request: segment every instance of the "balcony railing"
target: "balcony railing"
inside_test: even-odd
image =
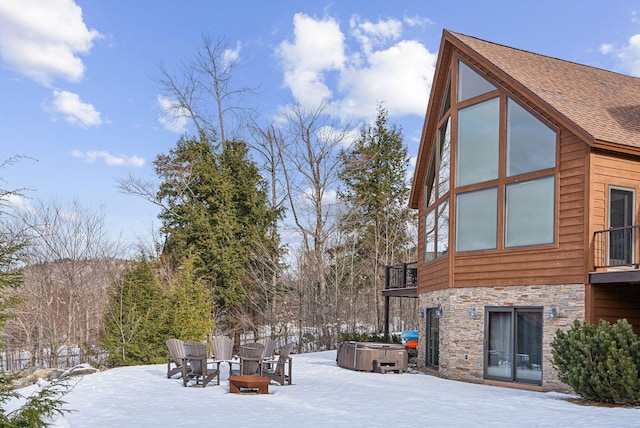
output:
[[[594,237],[594,266],[596,270],[600,268],[625,267],[638,268],[640,264],[640,248],[639,233],[640,225],[632,225],[632,226],[612,228],[595,232]]]
[[[410,263],[405,263],[398,265],[390,266],[386,266],[385,285],[385,289],[416,287],[417,283],[417,262]]]

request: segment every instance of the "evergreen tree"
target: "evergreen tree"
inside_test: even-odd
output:
[[[107,307],[105,307],[102,338],[103,346],[108,352],[113,364],[118,365],[145,364],[162,362],[166,352],[165,341],[168,337],[167,317],[164,315],[167,307],[152,261],[144,257],[139,257],[125,272],[121,278],[109,290]]]
[[[269,233],[271,225],[277,215],[276,211],[268,207],[264,182],[255,164],[248,159],[246,144],[240,141],[228,141],[217,147],[202,136],[199,140],[192,138],[182,138],[169,154],[159,156],[155,162],[156,173],[163,181],[157,196],[166,208],[160,214],[166,239],[165,252],[176,256],[175,260],[182,260],[190,255],[194,257],[195,276],[212,289],[217,312],[221,319],[232,326],[237,323],[248,293],[252,292],[250,278],[247,272],[254,248],[270,247]]]
[[[342,152],[341,157],[343,165],[340,176],[346,187],[338,196],[350,205],[350,211],[342,223],[342,227],[354,235],[359,258],[364,263],[362,282],[371,286],[377,303],[377,324],[381,325],[382,315],[382,303],[380,296],[384,275],[383,266],[406,260],[400,260],[404,254],[398,254],[399,250],[408,248],[411,240],[408,234],[409,221],[411,217],[407,204],[409,193],[406,178],[408,162],[407,149],[403,142],[401,131],[394,125],[389,124],[388,111],[379,105],[375,122],[364,126],[361,130],[358,138],[350,149]]]
[[[206,335],[212,330],[213,324],[211,316],[212,307],[210,294],[204,284],[194,276],[193,258],[187,258],[178,271],[177,279],[166,291],[168,305],[165,313],[167,320],[164,324],[168,326],[168,333],[166,338],[179,338],[184,341],[191,340],[200,341],[206,339]]]

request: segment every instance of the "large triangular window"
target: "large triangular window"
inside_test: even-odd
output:
[[[458,61],[458,85],[457,98],[458,102],[462,102],[483,94],[497,90],[495,86],[481,76],[461,61]]]

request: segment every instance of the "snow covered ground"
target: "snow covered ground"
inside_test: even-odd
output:
[[[420,373],[386,374],[356,372],[338,367],[335,361],[336,351],[293,355],[293,386],[270,385],[269,395],[228,393],[228,365],[223,366],[221,385],[183,388],[181,379],[166,379],[166,365],[123,367],[85,376],[64,399],[72,411],[54,422],[54,427],[206,427],[210,426],[265,427],[477,427],[635,427],[640,425],[640,408],[615,408],[577,405],[566,400],[567,395],[555,393],[541,393],[451,381]],[[29,391],[29,387],[20,391],[26,395]]]

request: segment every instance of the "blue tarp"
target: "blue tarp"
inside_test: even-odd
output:
[[[416,330],[409,330],[401,333],[401,338],[405,343],[411,340],[418,340],[418,331]]]

